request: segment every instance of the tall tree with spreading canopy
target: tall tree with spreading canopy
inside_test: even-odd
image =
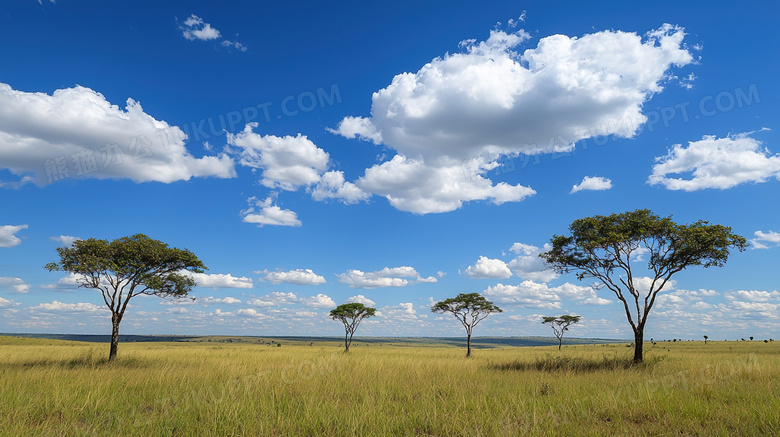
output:
[[[348,352],[351,344],[354,333],[363,319],[375,316],[376,308],[366,307],[361,303],[348,303],[339,306],[329,312],[333,320],[339,320],[344,324],[345,330],[345,353]]]
[[[660,217],[645,209],[629,212],[604,216],[599,215],[576,220],[569,226],[570,236],[554,235],[551,241],[552,249],[539,255],[558,273],[575,272],[578,279],[593,278],[599,280],[599,285],[612,291],[623,305],[629,323],[633,329],[635,341],[633,362],[640,363],[643,359],[643,335],[648,315],[658,296],[674,274],[692,266],[719,267],[725,265],[732,249],[743,251],[747,246],[746,239],[733,233],[730,227],[710,224],[702,220],[686,225],[677,224],[669,217]],[[642,257],[647,257],[647,278],[639,276],[635,267]],[[638,283],[648,283],[648,287],[640,287]]]
[[[562,343],[562,338],[565,332],[568,331],[568,327],[573,324],[577,323],[581,320],[581,316],[571,315],[563,315],[558,317],[552,316],[544,316],[543,319],[542,324],[549,324],[552,328],[559,341],[559,350],[561,349]]]
[[[454,298],[449,298],[443,301],[438,302],[430,308],[433,313],[449,313],[455,316],[459,320],[466,330],[467,336],[467,352],[466,357],[470,357],[471,353],[470,343],[473,329],[480,321],[488,317],[490,314],[503,312],[504,311],[483,296],[477,293],[464,294],[460,293]]]
[[[112,332],[110,351],[108,361],[110,362],[117,356],[119,328],[129,302],[134,297],[140,295],[181,298],[187,296],[196,281],[185,272],[202,273],[206,267],[193,253],[185,249],[171,248],[166,244],[142,234],[137,234],[110,241],[92,238],[73,242],[70,246],[56,248],[61,261],[47,264],[45,268],[50,271],[64,271],[77,275],[77,281],[80,287],[95,289],[100,291],[106,306],[111,310]]]

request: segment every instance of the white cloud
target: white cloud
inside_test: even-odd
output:
[[[351,182],[346,182],[342,171],[329,170],[330,155],[303,135],[278,137],[273,135],[263,136],[252,131],[259,124],[250,122],[241,133],[235,134],[227,133],[228,150],[239,157],[239,164],[262,171],[260,183],[266,187],[292,191],[304,187],[310,192],[313,199],[320,201],[331,199],[336,199],[349,204],[369,199],[370,194],[364,192]]]
[[[6,225],[0,226],[0,247],[6,248],[9,247],[13,247],[20,244],[22,240],[18,238],[15,234],[20,231],[28,228],[28,225]],[[0,154],[2,154],[1,150]]]
[[[752,301],[757,302],[761,302],[776,301],[780,302],[780,292],[776,291],[772,291],[770,292],[766,291],[754,290],[739,290],[739,291],[732,293],[727,294],[727,299],[739,299]]]
[[[610,304],[609,300],[598,297],[592,287],[574,285],[568,282],[556,287],[551,287],[546,284],[527,280],[518,285],[509,285],[499,284],[487,288],[484,292],[485,296],[500,304],[516,305],[522,308],[536,308],[561,309],[561,300],[565,299],[585,304],[602,305]]]
[[[653,278],[649,277],[633,277],[633,285],[636,291],[640,293],[640,296],[646,296],[649,292],[651,286],[657,290],[663,281],[659,280],[653,285]],[[676,280],[669,280],[659,292],[668,292],[674,289],[676,285]]]
[[[230,297],[230,296],[222,298],[217,298],[209,296],[204,298],[197,298],[195,303],[208,304],[235,304],[243,302],[236,298]]]
[[[241,52],[246,52],[247,50],[246,46],[245,46],[241,43],[237,41],[235,41],[223,40],[221,44],[222,44],[223,47],[231,47]]]
[[[313,142],[303,135],[278,137],[273,135],[263,136],[252,131],[259,125],[253,122],[246,125],[244,130],[237,134],[227,134],[227,140],[232,152],[238,155],[240,164],[249,167],[262,170],[261,184],[270,188],[280,188],[284,190],[293,191],[300,187],[314,184],[320,181],[320,176],[328,169],[329,157],[328,153],[316,146]]]
[[[546,243],[541,250],[539,247],[518,242],[513,244],[510,248],[511,251],[518,255],[507,264],[508,266],[515,275],[523,279],[535,281],[548,282],[556,279],[559,275],[552,269],[547,266],[543,259],[539,257],[540,253],[550,250],[551,246]]]
[[[89,303],[63,303],[56,300],[50,303],[43,303],[30,308],[33,310],[52,311],[59,312],[95,312],[100,311],[103,309],[96,305]]]
[[[334,308],[337,306],[333,299],[326,295],[321,293],[314,296],[307,298],[299,298],[300,303],[306,306],[317,308]]]
[[[768,232],[758,231],[754,232],[754,238],[750,240],[751,248],[756,249],[767,249],[773,246],[770,245],[780,246],[780,233],[769,230]]]
[[[581,191],[586,190],[593,190],[595,191],[608,190],[612,188],[612,184],[611,180],[603,177],[593,177],[587,176],[583,178],[581,183],[572,187],[571,194]]]
[[[196,281],[198,287],[209,288],[253,288],[253,282],[251,278],[245,277],[235,277],[230,274],[217,274],[195,273],[185,272],[189,275]]]
[[[256,310],[251,308],[246,308],[248,309],[237,309],[236,314],[249,317],[256,317],[260,318],[264,317],[264,315]]]
[[[391,268],[385,268],[381,270],[372,272],[365,272],[358,270],[349,270],[345,273],[336,275],[341,283],[347,284],[352,288],[371,289],[385,287],[402,287],[421,282],[437,282],[437,278],[430,276],[424,279],[414,268],[407,266]]]
[[[21,305],[20,303],[0,297],[0,308],[9,308],[9,307]]]
[[[266,275],[265,280],[273,284],[286,283],[291,283],[301,285],[316,285],[326,283],[325,277],[316,274],[312,269],[295,269],[297,270],[283,271],[276,271],[270,272],[266,271],[256,272],[257,273],[265,273]]]
[[[108,102],[102,94],[81,86],[57,90],[51,95],[13,90],[9,85],[0,83],[0,168],[5,168],[21,179],[5,184],[18,186],[30,182],[42,186],[65,178],[130,179],[136,182],[156,181],[166,183],[198,177],[232,178],[236,176],[233,159],[223,154],[196,158],[189,153],[184,144],[187,135],[179,128],[146,114],[139,103],[129,98],[125,110]]]
[[[499,259],[491,259],[484,256],[480,256],[476,264],[465,269],[464,274],[472,278],[479,279],[505,279],[511,277],[512,273],[505,262]]]
[[[497,205],[507,202],[520,201],[536,193],[533,189],[520,185],[512,185],[502,182],[494,185],[490,180],[477,173],[469,174],[462,161],[444,157],[434,160],[414,159],[398,154],[389,161],[371,167],[354,183],[358,188],[366,192],[384,196],[392,206],[400,210],[419,214],[440,213],[452,211],[460,208],[464,202],[482,200],[487,200]],[[475,158],[473,166],[478,167],[483,172],[492,167],[481,158]]]
[[[189,312],[190,311],[186,308],[182,307],[175,307],[171,308],[167,308],[166,313],[173,314],[188,314]]]
[[[79,288],[79,283],[78,281],[81,276],[70,272],[67,276],[60,278],[57,282],[53,284],[44,285],[40,286],[45,289],[51,289],[61,291],[66,291],[73,290]]]
[[[314,200],[322,201],[329,199],[337,199],[346,204],[353,204],[363,200],[367,200],[371,195],[365,192],[359,188],[353,183],[345,181],[344,174],[342,171],[328,171],[322,175],[317,183],[311,190],[311,195]]]
[[[361,117],[346,116],[339,124],[336,129],[327,128],[329,132],[343,136],[349,139],[357,138],[362,140],[369,141],[375,144],[382,144],[382,137],[370,119]]]
[[[283,209],[278,206],[273,204],[273,197],[268,197],[263,202],[252,196],[248,201],[250,205],[255,204],[247,209],[240,212],[243,222],[257,224],[259,228],[266,225],[299,227],[301,223],[294,211]],[[259,208],[256,211],[255,207]]]
[[[716,189],[727,189],[746,182],[763,183],[772,178],[780,180],[780,155],[772,155],[767,148],[761,148],[761,142],[749,136],[753,131],[723,138],[717,138],[713,135],[705,135],[701,140],[689,142],[687,147],[675,144],[666,156],[657,158],[648,182],[652,185],[659,184],[670,190],[694,191],[711,188]],[[668,175],[690,173],[690,179],[674,178]]]
[[[520,51],[519,46],[530,37],[524,30],[511,33],[493,29],[485,42],[465,41],[464,52],[435,58],[415,73],[403,73],[394,77],[391,84],[373,94],[370,117],[345,117],[333,132],[351,138],[359,138],[388,146],[399,152],[392,160],[372,167],[355,184],[364,191],[384,196],[395,208],[422,214],[451,211],[461,207],[464,201],[490,200],[497,204],[521,200],[535,193],[531,188],[503,183],[494,186],[484,175],[497,166],[500,155],[532,154],[568,150],[579,140],[600,135],[612,135],[629,138],[634,136],[646,118],[641,112],[642,106],[652,94],[659,92],[671,66],[684,66],[694,60],[683,46],[683,29],[665,24],[660,29],[646,33],[644,38],[634,33],[615,31],[603,31],[577,38],[558,35],[543,38],[536,48]]]
[[[376,303],[363,295],[358,295],[350,297],[346,300],[346,303],[361,303],[366,306],[369,307],[375,307]]]
[[[208,23],[204,23],[202,19],[193,14],[185,20],[184,25],[179,28],[182,30],[184,37],[189,40],[194,40],[196,39],[205,41],[220,38],[221,34],[218,30],[214,28]]]
[[[68,236],[64,235],[61,235],[57,237],[50,237],[50,239],[61,244],[65,246],[70,246],[76,241],[81,240],[81,238],[77,237]]]
[[[299,302],[299,300],[295,293],[273,292],[261,297],[252,299],[246,303],[253,306],[266,307],[290,304],[295,304]]]
[[[419,322],[422,318],[417,313],[412,302],[403,302],[398,304],[398,305],[386,306],[377,311],[376,315],[383,318],[383,320],[388,320],[384,323],[413,322]]]
[[[778,319],[780,316],[780,292],[776,291],[748,290],[739,290],[735,292],[725,293],[726,303],[719,305],[719,309],[727,313],[728,317],[754,320]]]
[[[20,278],[16,277],[0,277],[0,287],[6,286],[11,288],[14,292],[23,294],[29,292],[30,287],[25,281]]]

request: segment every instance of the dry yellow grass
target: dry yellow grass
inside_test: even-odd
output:
[[[117,363],[106,365],[107,346],[86,343],[4,338],[0,340],[0,432],[4,435],[399,435],[780,435],[780,344],[751,342],[662,344],[649,348],[647,364],[637,367],[622,364],[632,351],[623,345],[565,347],[560,352],[553,347],[476,350],[473,357],[466,360],[462,349],[446,347],[397,347],[390,345],[353,348],[348,355],[331,345],[267,347],[243,344],[171,343],[121,343]]]

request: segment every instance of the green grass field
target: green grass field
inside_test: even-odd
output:
[[[472,358],[466,360],[463,348],[440,346],[357,345],[346,355],[335,343],[285,342],[281,348],[255,344],[173,343],[120,343],[118,361],[108,366],[105,361],[109,345],[66,341],[0,337],[0,434],[5,435],[137,435],[141,436],[274,435],[440,435],[444,436],[519,435],[733,435],[780,436],[780,344],[757,342],[691,342],[646,344],[646,362],[640,366],[629,366],[632,349],[623,344],[552,347],[511,347],[475,350]]]

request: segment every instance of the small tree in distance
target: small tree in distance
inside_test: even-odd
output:
[[[193,253],[185,249],[171,248],[166,244],[142,234],[138,234],[111,241],[94,239],[77,240],[69,246],[56,248],[61,260],[57,263],[49,263],[44,267],[50,271],[66,271],[77,275],[79,287],[96,289],[101,292],[105,304],[112,312],[112,333],[110,351],[108,361],[110,362],[117,356],[119,327],[131,298],[140,295],[181,298],[187,296],[196,281],[185,272],[202,273],[206,267]]]
[[[703,336],[705,344],[705,346],[708,340],[708,336],[706,335]]]
[[[543,317],[542,324],[549,324],[554,331],[555,335],[559,341],[559,351],[562,345],[562,340],[563,334],[567,331],[569,326],[573,324],[577,323],[581,320],[581,316],[567,315],[563,315],[558,317],[553,316],[547,317]]]
[[[361,303],[348,303],[339,306],[329,312],[333,320],[339,320],[344,324],[345,330],[345,353],[348,352],[354,333],[363,319],[374,316],[376,311],[375,308],[366,307]]]
[[[669,217],[661,218],[646,209],[623,213],[589,217],[573,221],[569,227],[572,236],[554,235],[551,241],[552,249],[539,255],[558,273],[575,272],[578,279],[593,278],[599,281],[600,285],[611,290],[622,304],[628,321],[634,333],[635,343],[633,362],[640,363],[643,359],[643,335],[648,315],[654,304],[658,293],[662,291],[674,274],[692,266],[719,267],[724,266],[732,249],[743,251],[747,246],[745,238],[732,233],[730,227],[715,225],[702,221],[680,226]],[[641,255],[647,255],[646,277],[642,277],[636,265]],[[650,287],[643,287],[642,283],[647,283]]]
[[[477,293],[472,293],[468,294],[460,294],[454,298],[450,298],[439,302],[432,306],[431,311],[435,313],[450,313],[456,317],[462,324],[466,330],[467,336],[467,352],[466,357],[470,357],[471,352],[470,343],[473,328],[482,320],[483,320],[491,314],[503,312],[500,308],[484,297]]]

